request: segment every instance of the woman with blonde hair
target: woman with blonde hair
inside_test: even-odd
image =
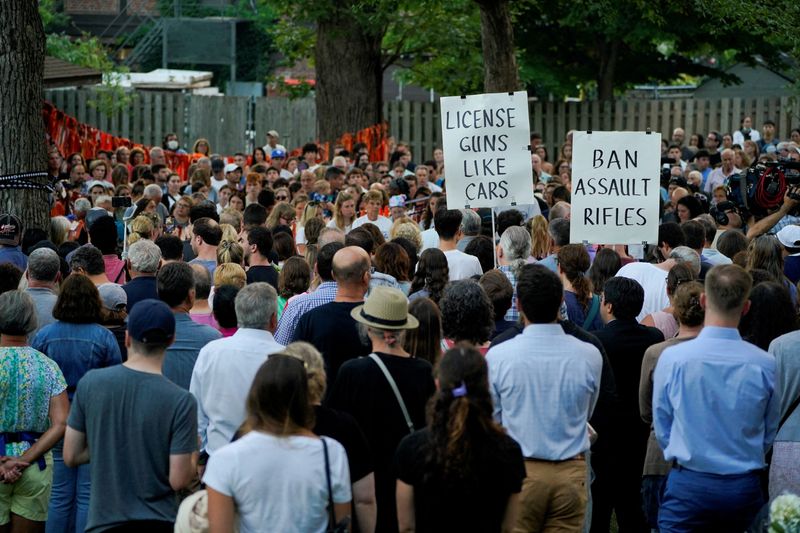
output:
[[[334,206],[332,219],[328,222],[327,227],[333,228],[337,228],[347,233],[351,230],[355,218],[355,199],[349,194],[345,192],[341,192],[337,197]]]
[[[272,232],[279,226],[290,226],[295,219],[295,210],[288,202],[278,202],[271,211],[266,221],[266,225]]]
[[[99,181],[111,181],[111,174],[108,163],[104,160],[100,159],[95,159],[89,166],[89,171],[93,179]]]
[[[220,287],[224,285],[231,285],[241,290],[246,284],[246,273],[241,265],[230,262],[226,262],[218,265],[213,274],[214,287]]]
[[[540,214],[535,216],[528,222],[528,226],[531,236],[532,245],[531,252],[531,256],[538,261],[542,260],[550,254],[550,239],[548,231],[549,223],[543,215]]]
[[[222,234],[221,241],[226,241],[239,242],[239,235],[233,225],[226,223],[220,223],[220,229],[222,230]]]
[[[418,224],[408,217],[403,217],[394,222],[390,230],[390,239],[393,240],[396,238],[405,238],[414,244],[418,252],[422,249],[422,241],[421,232]]]
[[[128,237],[127,242],[129,246],[141,239],[152,239],[154,229],[154,225],[152,221],[148,216],[140,215],[133,219],[129,224]]]
[[[244,250],[241,244],[233,240],[226,240],[223,238],[217,248],[217,264],[220,265],[231,263],[241,266],[244,260]]]
[[[57,247],[67,241],[70,231],[71,225],[70,220],[63,216],[51,217],[49,232],[50,241]]]
[[[295,237],[295,241],[299,253],[303,254],[305,252],[305,248],[307,241],[305,234],[305,226],[308,221],[314,218],[318,218],[322,219],[324,214],[322,207],[318,201],[309,201],[306,205],[301,218],[298,222]]]

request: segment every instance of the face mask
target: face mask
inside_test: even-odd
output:
[[[167,148],[172,151],[178,150],[177,149],[179,145],[177,140],[171,140],[167,142]]]

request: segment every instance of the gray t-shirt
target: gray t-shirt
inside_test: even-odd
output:
[[[26,291],[34,302],[38,323],[37,329],[31,335],[31,337],[43,327],[56,321],[51,314],[57,300],[57,294],[52,290],[48,288],[27,288]]]
[[[87,532],[100,532],[125,522],[143,520],[174,521],[178,510],[175,495],[169,483],[169,456],[191,453],[197,450],[197,406],[193,396],[162,376],[134,370],[120,364],[113,367],[89,371],[79,382],[68,421],[70,427],[85,434],[90,452],[91,491]]]

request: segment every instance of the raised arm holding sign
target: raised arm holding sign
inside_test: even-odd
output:
[[[640,244],[657,242],[659,215],[659,175],[661,135],[657,133],[633,132],[574,132],[573,137],[572,201],[572,214],[570,232],[570,242],[575,243]]]
[[[462,207],[486,207],[507,206],[536,203],[533,194],[532,172],[529,145],[530,131],[528,111],[527,92],[521,91],[512,93],[497,93],[467,96],[441,98],[441,112],[444,154],[447,182],[448,205]]]

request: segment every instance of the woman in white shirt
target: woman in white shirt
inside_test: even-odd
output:
[[[304,255],[307,242],[307,239],[305,235],[305,224],[313,218],[318,218],[323,219],[324,212],[322,207],[318,201],[309,201],[305,207],[302,216],[298,222],[295,237],[295,242],[299,253]]]
[[[349,521],[351,510],[351,489],[347,457],[343,447],[333,439],[317,437],[311,430],[314,424],[314,411],[309,401],[307,372],[302,361],[284,354],[274,354],[262,365],[256,375],[247,399],[248,418],[244,426],[250,430],[239,439],[215,452],[209,460],[204,478],[208,491],[208,516],[210,533],[233,533],[238,511],[240,532],[280,531],[288,533],[325,532],[330,522]],[[333,510],[329,509],[329,501],[333,501]]]
[[[335,202],[332,219],[328,222],[327,227],[332,228],[337,228],[341,230],[346,234],[350,232],[355,218],[355,200],[352,195],[346,192],[341,192],[337,197]]]

